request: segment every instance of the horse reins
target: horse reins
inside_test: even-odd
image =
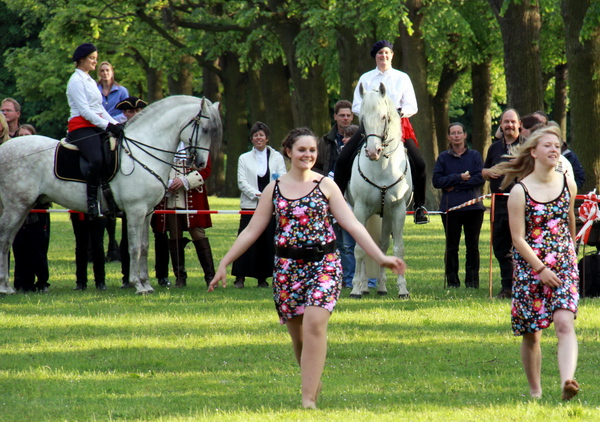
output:
[[[144,169],[160,181],[164,188],[165,192],[168,191],[168,186],[160,176],[153,170],[134,156],[130,148],[126,144],[130,143],[136,146],[143,152],[158,161],[168,165],[173,169],[177,171],[179,166],[175,166],[172,162],[168,162],[156,156],[156,155],[144,148],[146,147],[155,151],[177,154],[177,151],[166,150],[149,145],[125,136],[123,136],[121,145],[126,154],[135,162],[139,164]],[[209,151],[209,149],[204,147],[199,146],[200,123],[202,118],[209,119],[209,116],[202,114],[204,106],[205,99],[203,96],[200,110],[197,115],[192,118],[180,131],[178,137],[179,138],[182,132],[192,124],[192,132],[188,141],[190,145],[184,149],[187,150],[193,150],[190,157],[190,161],[195,161],[198,149]]]

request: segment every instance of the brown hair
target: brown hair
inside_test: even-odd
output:
[[[501,185],[501,189],[508,187],[516,178],[517,182],[533,172],[535,164],[535,160],[531,154],[531,150],[536,148],[541,138],[547,135],[551,135],[556,136],[560,141],[561,137],[560,129],[556,127],[543,127],[531,134],[524,143],[519,146],[515,156],[509,156],[511,160],[497,164],[494,168],[500,173],[505,176]]]
[[[352,110],[352,104],[347,100],[341,100],[337,102],[334,107],[334,114],[338,114],[340,110],[341,109],[346,108]]]
[[[249,137],[249,141],[251,141],[254,134],[259,131],[263,131],[264,132],[267,139],[268,141],[270,137],[270,130],[268,126],[264,123],[259,121],[256,121],[251,128]]]
[[[305,127],[301,127],[297,128],[291,130],[286,137],[282,143],[282,152],[285,157],[290,158],[287,151],[292,149],[293,146],[300,136],[312,136],[317,142],[317,139],[315,135],[309,128]]]
[[[350,137],[354,135],[359,129],[359,126],[355,125],[350,125],[344,129],[342,135],[345,137]]]
[[[466,135],[467,133],[466,127],[461,123],[459,122],[449,123],[447,130],[447,134],[450,135],[450,131],[452,127],[457,126],[459,126]],[[448,144],[448,148],[451,149],[452,149],[452,144],[449,140]],[[464,146],[467,147],[467,142],[466,137],[464,141]]]
[[[98,67],[98,78],[97,82],[100,83],[101,83],[101,79],[99,75],[100,74],[100,70],[103,65],[105,65],[109,66],[112,72],[112,77],[111,86],[113,85],[117,85],[117,86],[121,85],[115,80],[115,74],[113,65],[110,62],[106,61],[102,61]]]
[[[32,135],[36,135],[37,133],[37,132],[33,125],[29,124],[22,124],[19,129],[18,132],[19,133],[21,129],[24,129],[29,131]]]

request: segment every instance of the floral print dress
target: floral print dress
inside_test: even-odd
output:
[[[547,203],[541,203],[534,200],[524,185],[520,183],[525,192],[526,208],[525,207],[526,241],[546,267],[555,273],[563,284],[556,288],[543,285],[539,276],[515,249],[513,257],[514,269],[511,318],[513,331],[516,336],[526,333],[533,333],[549,327],[553,320],[553,312],[559,309],[571,310],[576,316],[579,296],[578,285],[579,279],[575,251],[568,224],[568,218],[570,194],[565,180],[563,190],[557,198]]]
[[[303,314],[306,306],[318,306],[333,311],[340,293],[342,274],[339,252],[327,254],[319,261],[308,262],[275,256],[275,266],[273,282],[275,305],[280,318],[280,323],[284,324],[290,319]],[[320,188],[321,179],[313,181],[317,184],[312,191],[302,198],[296,199],[284,198],[279,189],[279,180],[276,181],[273,198],[277,225],[274,244],[279,247],[298,248],[314,245],[323,245],[334,241],[335,237],[327,199]]]

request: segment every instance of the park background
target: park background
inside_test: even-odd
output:
[[[237,158],[249,149],[248,130],[257,119],[267,123],[272,130],[271,145],[278,149],[285,135],[292,127],[307,126],[320,136],[328,132],[332,124],[332,107],[338,99],[351,99],[359,75],[375,67],[369,52],[374,41],[387,38],[395,44],[394,67],[409,73],[415,89],[419,110],[412,120],[430,175],[437,155],[447,148],[446,131],[449,121],[460,121],[468,127],[471,145],[484,156],[502,108],[515,107],[522,116],[543,109],[560,125],[586,170],[585,193],[599,185],[600,171],[600,0],[411,0],[399,1],[363,0],[251,0],[247,1],[147,0],[1,0],[0,19],[4,33],[0,39],[0,97],[15,97],[23,106],[22,121],[34,124],[42,134],[57,138],[64,136],[69,111],[65,96],[65,87],[74,67],[70,59],[76,45],[92,41],[99,47],[99,61],[108,60],[115,66],[115,79],[129,89],[130,93],[151,102],[172,94],[202,95],[221,104],[224,127],[224,144],[212,154],[213,174],[208,182],[209,193],[225,197],[237,197]],[[438,193],[430,186],[428,208],[435,208]]]
[[[228,289],[206,294],[199,269],[190,264],[190,286],[184,290],[163,290],[143,298],[121,289],[119,263],[108,263],[108,292],[74,292],[74,241],[66,215],[53,215],[50,253],[51,293],[0,297],[0,421],[128,420],[143,421],[234,420],[429,420],[433,421],[596,420],[600,404],[598,363],[600,308],[597,299],[583,299],[576,325],[580,343],[579,379],[582,394],[566,405],[560,402],[553,330],[544,335],[543,400],[532,401],[527,398],[527,385],[519,360],[519,341],[510,334],[509,301],[490,300],[485,281],[489,273],[483,264],[481,289],[445,290],[443,283],[443,230],[438,216],[427,226],[406,226],[409,302],[396,299],[393,277],[389,277],[390,296],[350,301],[345,290],[331,322],[321,410],[313,413],[299,410],[299,375],[284,327],[278,327],[269,289]],[[92,41],[100,48],[100,59],[115,64],[116,79],[134,94],[151,102],[175,94],[203,95],[221,103],[224,126],[224,147],[213,152],[213,175],[208,182],[212,209],[237,209],[236,157],[248,150],[248,129],[255,120],[265,121],[273,130],[271,145],[277,148],[290,127],[305,125],[322,135],[331,128],[332,105],[339,99],[350,99],[359,75],[375,66],[368,53],[374,41],[387,38],[395,43],[395,67],[411,75],[420,110],[412,119],[430,171],[439,152],[446,148],[445,129],[449,121],[461,121],[469,128],[471,145],[484,154],[502,108],[513,106],[524,115],[543,108],[560,124],[586,169],[585,193],[598,185],[600,170],[600,2],[596,0],[534,0],[280,1],[1,0],[0,97],[14,97],[23,105],[22,122],[34,123],[40,133],[57,138],[64,136],[68,112],[64,88],[73,69],[70,57],[77,44]],[[215,227],[208,232],[218,260],[224,254],[236,235],[238,220],[232,216],[214,216]],[[486,213],[481,245],[483,263],[489,250],[489,221]],[[431,191],[429,207],[435,209],[436,192]]]

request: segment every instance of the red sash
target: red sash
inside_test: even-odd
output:
[[[95,125],[91,123],[81,116],[78,116],[74,117],[68,121],[68,132],[71,132],[77,129],[80,129],[86,127],[96,127]]]
[[[403,140],[408,139],[413,139],[418,148],[419,145],[414,130],[411,123],[410,122],[409,118],[402,117],[401,120],[401,124],[402,134]]]

